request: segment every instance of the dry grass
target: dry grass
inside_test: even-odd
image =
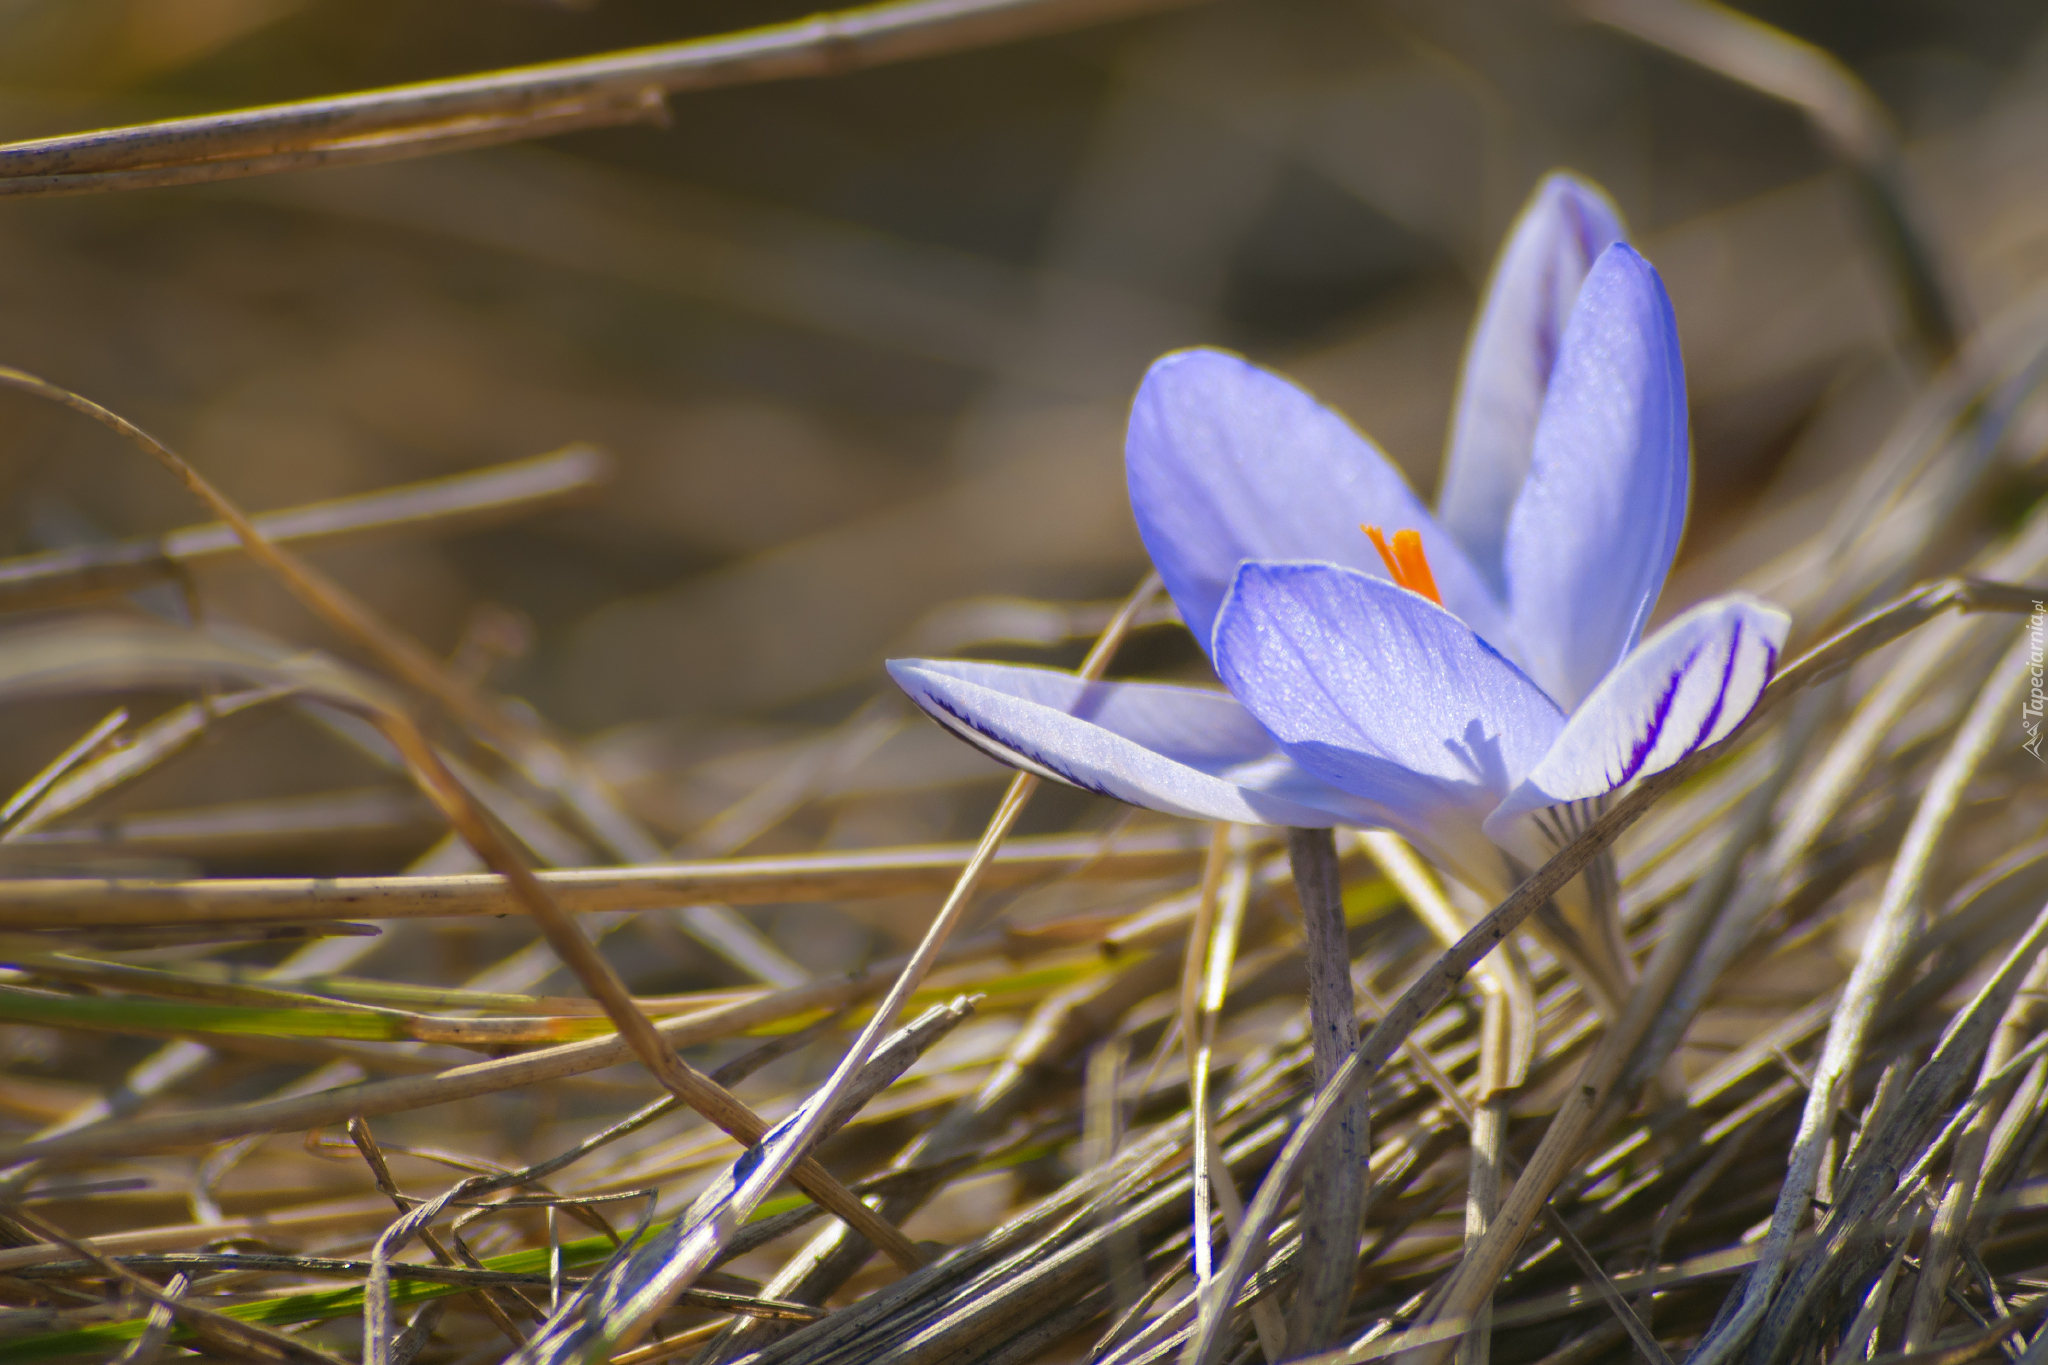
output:
[[[1372,1113],[1368,1224],[1335,1361],[1805,1365],[2048,1357],[2048,787],[2023,725],[2038,717],[2048,360],[2048,109],[2039,58],[2007,51],[1945,115],[1896,130],[1858,75],[1886,72],[1674,0],[1586,0],[1584,14],[1664,48],[1502,8],[1049,2],[883,6],[832,37],[823,24],[268,114],[0,153],[0,243],[21,267],[0,347],[6,478],[26,507],[0,575],[0,1087],[0,1360],[523,1362],[1244,1362],[1277,1356],[1301,1250],[1298,1191],[1314,1126],[1362,1094]],[[1665,611],[1739,583],[1793,611],[1795,653],[1753,723],[1703,759],[1641,784],[1501,906],[1472,905],[1388,835],[1341,836],[1342,900],[1364,1040],[1319,1100],[1312,1091],[1300,917],[1281,831],[1198,829],[1006,775],[910,716],[874,667],[885,651],[1026,657],[1099,672],[1198,675],[1122,520],[1115,453],[1121,401],[1157,349],[1221,335],[1286,365],[1408,456],[1437,441],[1468,301],[1443,268],[1355,261],[1339,308],[1258,256],[1262,231],[1303,256],[1341,211],[1279,208],[1304,174],[1473,274],[1528,177],[1561,153],[1612,181],[1674,291],[1696,403],[1698,511]],[[1084,126],[1038,200],[1032,250],[944,242],[959,163],[910,226],[832,208],[835,119],[918,143],[952,104],[993,126],[1030,91],[1045,126]],[[61,79],[6,106],[37,132],[174,112],[164,72],[188,71],[212,108],[245,102],[234,53],[315,52],[348,31],[316,4],[186,18],[189,49],[140,44],[146,16],[105,1],[106,42],[55,13],[18,22]],[[1611,845],[1639,978],[1610,1024],[1518,924]],[[697,164],[653,169],[622,141],[264,179],[270,170],[451,151],[648,116],[651,79]],[[1676,140],[1671,168],[1636,179],[1602,129],[1631,118]],[[761,169],[803,120],[822,150],[774,205]],[[521,15],[506,63],[559,55],[559,15]],[[676,1217],[721,1180],[749,1192],[715,1236]],[[792,1116],[811,1138],[798,1165],[734,1163]],[[1585,73],[1678,89],[1585,114]],[[829,83],[696,91],[914,57],[929,60]],[[1859,194],[1782,146],[1808,119]],[[1923,46],[1964,45],[1997,15],[1962,5]],[[38,194],[217,181],[237,185],[34,204]],[[648,17],[621,3],[588,30],[626,47]],[[298,289],[317,325],[296,333],[263,291]],[[362,88],[420,74],[382,58],[346,68]],[[743,154],[723,169],[689,122],[698,112]],[[1724,76],[1796,109],[1759,116]],[[147,246],[171,265],[157,281],[124,262]]]

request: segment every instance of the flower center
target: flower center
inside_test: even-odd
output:
[[[1391,546],[1379,527],[1362,525],[1360,529],[1371,539],[1393,581],[1399,586],[1414,592],[1441,606],[1442,600],[1426,557],[1419,532],[1412,529],[1398,530],[1393,534]]]

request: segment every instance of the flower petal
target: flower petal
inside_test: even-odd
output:
[[[1234,699],[1219,691],[1152,683],[1090,682],[1051,669],[949,660],[893,660],[887,665],[893,679],[930,716],[967,742],[1007,765],[1134,804],[1192,818],[1307,827],[1380,823],[1376,810],[1310,776],[1276,750],[1270,738]]]
[[[1791,622],[1782,610],[1741,593],[1700,603],[1662,628],[1609,675],[1569,720],[1550,751],[1486,823],[1498,838],[1508,822],[1527,811],[1607,793],[1634,779],[1663,771],[1694,751],[1726,736],[1750,713],[1772,675]]]
[[[1480,819],[1542,758],[1565,722],[1555,705],[1516,668],[1457,618],[1419,595],[1349,569],[1325,564],[1249,563],[1242,567],[1218,620],[1215,640],[1218,671],[1226,684],[1296,762],[1323,781],[1402,814],[1395,828],[1416,832],[1439,850],[1478,834]]]
[[[1566,172],[1546,176],[1520,215],[1498,259],[1466,355],[1447,453],[1438,517],[1499,597],[1508,596],[1503,550],[1511,509],[1528,473],[1535,431],[1571,310],[1589,269],[1609,244],[1626,239],[1618,211],[1598,188]]]
[[[1688,497],[1689,465],[1683,368],[1670,303],[1655,270],[1626,244],[1615,244],[1598,259],[1572,312],[1535,436],[1530,473],[1509,519],[1505,555],[1515,638],[1532,675],[1560,705],[1573,709],[1635,645],[1659,593],[1682,532]]]
[[[1146,547],[1190,630],[1207,650],[1215,617],[1240,563],[1260,559],[1317,559],[1385,576],[1378,555],[1360,528],[1362,523],[1419,531],[1445,605],[1490,638],[1505,640],[1505,615],[1453,539],[1442,530],[1393,464],[1341,417],[1286,379],[1223,351],[1200,349],[1171,354],[1153,365],[1134,400],[1127,436],[1127,474],[1133,510]]]

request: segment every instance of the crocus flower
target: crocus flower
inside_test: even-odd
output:
[[[897,660],[892,677],[934,719],[1004,763],[1128,802],[1187,817],[1309,827],[1377,826],[1400,832],[1474,889],[1497,895],[1581,826],[1591,803],[1725,736],[1749,713],[1772,673],[1790,622],[1782,611],[1739,593],[1699,604],[1642,640],[1684,527],[1690,474],[1683,372],[1671,306],[1655,270],[1623,240],[1616,216],[1596,189],[1559,174],[1540,187],[1502,253],[1467,355],[1438,512],[1433,515],[1372,443],[1290,381],[1220,350],[1189,350],[1157,361],[1135,397],[1125,446],[1131,503],[1142,538],[1184,620],[1227,689],[1081,680],[1056,670],[978,662]]]

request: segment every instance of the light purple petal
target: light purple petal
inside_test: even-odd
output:
[[[1123,801],[1190,818],[1309,827],[1380,824],[1378,810],[1309,776],[1277,750],[1267,734],[1234,699],[1219,691],[1152,683],[1085,682],[1067,673],[1042,668],[947,660],[895,660],[887,664],[892,677],[924,711],[959,737],[1005,764]]]
[[[1248,560],[1315,559],[1385,576],[1383,566],[1360,524],[1418,530],[1446,605],[1490,638],[1505,641],[1505,618],[1493,595],[1391,463],[1339,415],[1287,380],[1228,353],[1202,349],[1173,353],[1153,365],[1135,398],[1127,435],[1127,473],[1133,510],[1145,545],[1188,626],[1206,650],[1210,645],[1214,619],[1239,565]]]
[[[1665,770],[1687,755],[1726,736],[1749,715],[1773,673],[1791,622],[1783,610],[1739,593],[1712,600],[1690,609],[1657,632],[1605,679],[1570,718],[1552,748],[1487,822],[1488,832],[1498,834],[1515,816],[1551,805],[1598,796],[1639,778]]]
[[[1609,244],[1626,239],[1619,214],[1601,190],[1571,174],[1558,172],[1544,178],[1519,217],[1497,261],[1465,358],[1439,499],[1439,518],[1498,596],[1507,598],[1503,545],[1511,509],[1529,471],[1535,431],[1571,310],[1589,269]]]
[[[1458,619],[1417,594],[1349,569],[1324,564],[1253,563],[1243,566],[1219,617],[1216,634],[1217,667],[1225,683],[1295,762],[1326,782],[1407,816],[1408,827],[1463,822],[1477,835],[1479,821],[1549,749],[1564,722],[1557,708],[1528,678]]]
[[[1506,541],[1506,563],[1515,639],[1529,672],[1560,705],[1573,709],[1635,645],[1659,594],[1682,532],[1688,496],[1689,466],[1683,369],[1671,306],[1657,274],[1631,247],[1617,243],[1598,259],[1573,309],[1536,433],[1529,476],[1511,514]]]

